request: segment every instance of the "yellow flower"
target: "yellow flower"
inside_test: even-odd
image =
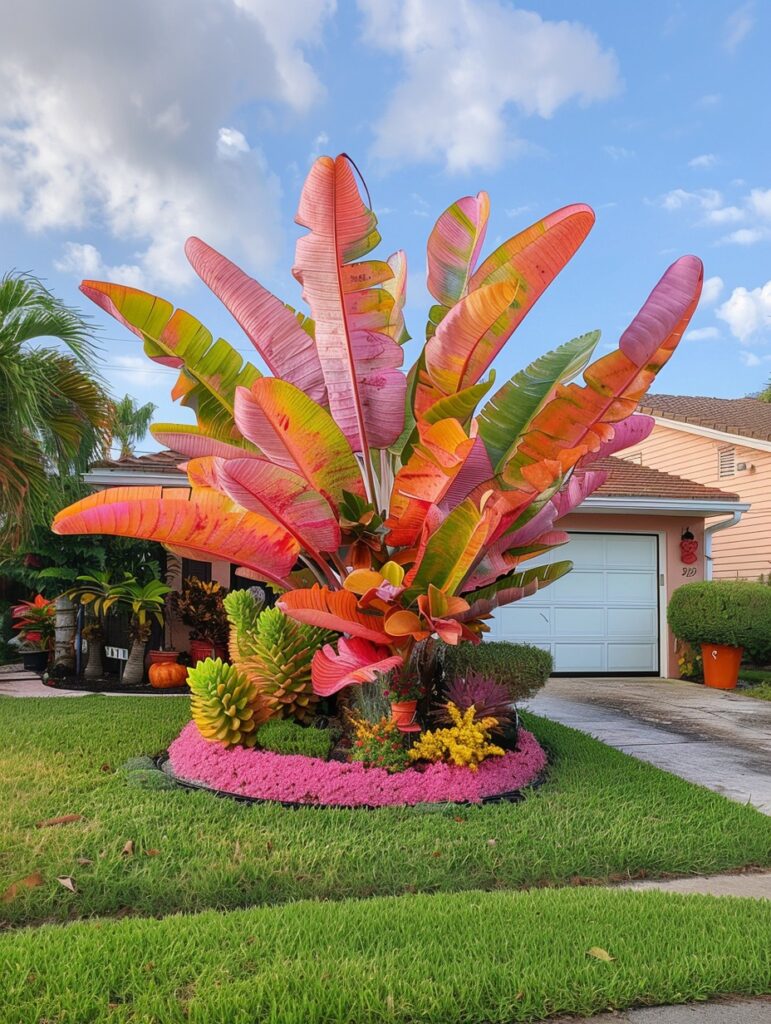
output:
[[[410,759],[436,762],[445,760],[460,766],[467,766],[471,771],[476,771],[479,765],[486,757],[495,755],[500,756],[506,753],[503,749],[490,743],[490,731],[497,723],[496,718],[490,717],[474,722],[475,708],[472,706],[463,713],[451,702],[446,706],[454,725],[450,727],[422,733],[418,741],[409,752]]]

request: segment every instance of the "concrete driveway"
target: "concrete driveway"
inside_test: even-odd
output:
[[[585,732],[625,752],[742,803],[750,803],[771,816],[771,703],[744,696],[739,692],[722,691],[687,682],[640,677],[630,678],[553,678],[525,707],[535,713]]]

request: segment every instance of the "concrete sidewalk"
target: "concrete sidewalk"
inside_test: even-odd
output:
[[[716,690],[692,683],[651,678],[585,678],[553,678],[525,707],[532,712],[579,729],[623,751],[741,803],[750,803],[771,816],[771,703],[744,696],[740,692]]]
[[[589,1018],[553,1018],[541,1024],[771,1024],[771,1001],[767,998],[700,1003],[645,1008],[615,1013],[605,1013]]]

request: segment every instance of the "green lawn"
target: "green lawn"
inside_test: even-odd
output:
[[[552,765],[547,784],[520,804],[355,811],[319,810],[243,804],[192,791],[142,789],[120,768],[128,759],[162,750],[189,717],[184,699],[89,697],[65,700],[0,700],[0,894],[0,927],[0,1022],[87,1022],[352,1021],[515,1021],[565,1012],[771,990],[771,911],[767,904],[578,888],[577,883],[643,875],[704,872],[771,863],[771,821],[751,808],[739,806],[615,751],[573,730],[537,718],[527,721],[550,750]],[[83,818],[67,824],[37,829],[36,822],[71,813]],[[595,945],[616,958],[609,964],[586,954]],[[40,882],[32,887],[13,885],[32,874]],[[56,924],[101,915],[102,920]],[[72,879],[73,893],[56,878]],[[198,916],[163,917],[181,911]]]

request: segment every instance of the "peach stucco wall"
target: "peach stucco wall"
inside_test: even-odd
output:
[[[657,424],[648,439],[624,453],[625,457],[640,456],[643,464],[739,495],[741,501],[752,504],[739,523],[727,530],[716,532],[713,541],[713,578],[729,578],[756,579],[761,575],[771,573],[771,453],[748,447],[734,446],[715,439],[678,430]],[[723,447],[734,447],[736,464],[745,463],[747,468],[728,478],[718,477],[718,450]]]
[[[674,639],[666,624],[666,606],[674,590],[683,583],[704,580],[704,521],[657,515],[615,515],[603,513],[574,513],[559,522],[560,528],[569,531],[659,534],[660,563],[663,567],[664,585],[659,587],[660,609],[660,625],[666,640],[665,649],[662,653],[661,673],[675,678],[678,674]],[[688,526],[698,543],[699,558],[695,566],[684,566],[680,560],[680,541],[682,532]]]

